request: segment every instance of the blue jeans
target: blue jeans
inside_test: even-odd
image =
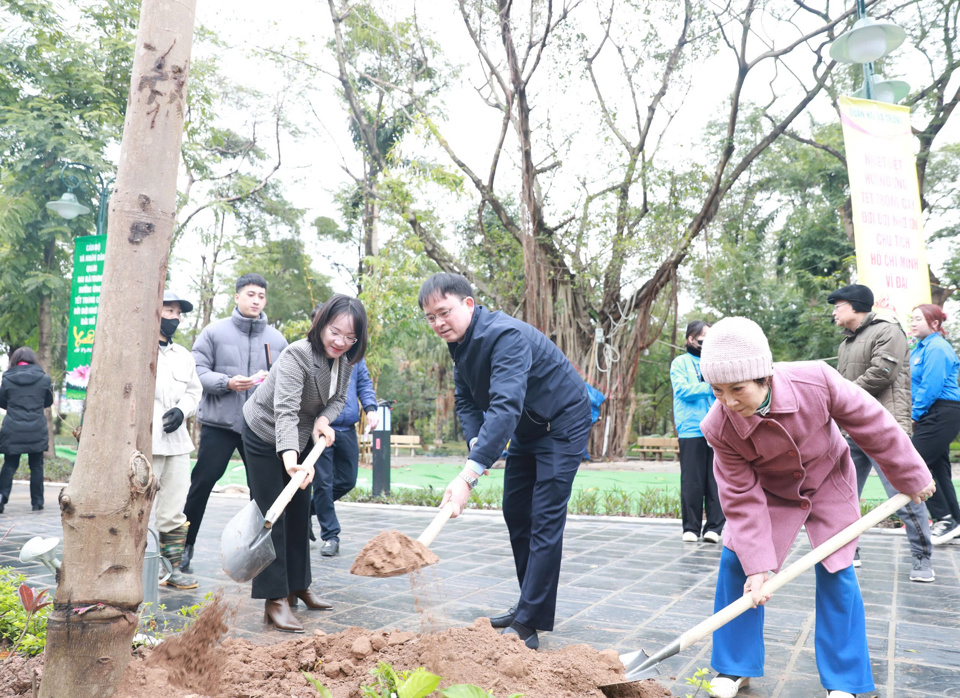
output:
[[[915,557],[931,558],[932,546],[928,513],[925,505],[911,502],[898,510],[897,514],[903,522],[905,531],[911,550],[911,554]],[[852,459],[856,469],[857,476],[858,496],[862,494],[866,480],[872,468],[876,470],[887,496],[891,497],[898,493],[896,489],[889,481],[872,458],[865,453],[857,444],[847,437]]]
[[[874,687],[866,636],[864,607],[858,581],[852,565],[836,573],[830,573],[819,562],[816,567],[816,606],[815,653],[821,684],[828,690],[840,690],[855,694],[873,691]],[[711,665],[719,673],[737,676],[757,677],[763,675],[764,657],[763,629],[764,609],[761,605],[742,614],[714,632]],[[743,596],[746,576],[738,558],[734,552],[724,546],[722,551],[715,597],[715,613]]]

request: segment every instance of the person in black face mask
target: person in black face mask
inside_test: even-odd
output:
[[[671,364],[670,376],[674,395],[674,419],[678,437],[681,474],[681,511],[684,542],[697,542],[702,533],[703,540],[712,543],[719,542],[725,519],[720,505],[717,485],[713,470],[713,452],[700,430],[700,423],[715,400],[711,386],[703,381],[699,368],[702,343],[710,326],[701,319],[689,323],[686,330],[686,353],[677,357]],[[706,523],[702,520],[706,509]]]
[[[171,341],[179,325],[182,313],[192,311],[193,304],[170,291],[165,291],[161,313],[153,422],[153,463],[154,473],[160,485],[154,506],[156,525],[160,533],[161,554],[170,560],[173,572],[164,584],[181,589],[189,589],[198,587],[197,580],[184,574],[180,569],[181,558],[189,524],[183,511],[190,483],[190,453],[194,447],[185,424],[185,419],[195,413],[202,394],[202,388],[191,351]]]

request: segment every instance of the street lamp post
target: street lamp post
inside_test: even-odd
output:
[[[866,16],[865,0],[857,0],[857,20],[851,29],[837,38],[830,47],[830,56],[835,60],[845,63],[858,63],[862,65],[864,82],[860,90],[854,93],[854,97],[891,103],[897,103],[909,94],[909,84],[900,80],[876,80],[873,62],[892,52],[902,44],[906,37],[905,30],[894,23],[874,20]]]
[[[97,235],[106,233],[108,203],[114,179],[104,180],[102,174],[90,166],[82,163],[66,162],[61,166],[60,179],[67,188],[67,192],[62,195],[60,199],[48,202],[46,208],[56,213],[64,219],[71,220],[80,215],[85,215],[91,212],[90,208],[78,202],[73,190],[81,186],[82,181],[79,175],[66,171],[70,168],[76,168],[81,170],[88,185],[95,193],[98,199],[98,207],[96,229]]]

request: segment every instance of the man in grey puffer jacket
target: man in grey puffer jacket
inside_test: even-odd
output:
[[[874,297],[868,286],[853,284],[831,293],[826,300],[834,305],[833,316],[836,324],[843,328],[845,337],[838,349],[838,371],[846,378],[870,393],[890,412],[908,435],[912,431],[911,414],[912,407],[909,352],[905,333],[895,316],[872,312]],[[925,504],[911,503],[898,511],[911,548],[913,563],[910,580],[918,582],[933,582],[935,577],[931,562],[932,546],[928,514]],[[858,493],[862,492],[871,468],[876,470],[889,497],[897,492],[873,461],[847,436],[858,479]],[[860,566],[858,549],[854,565]]]
[[[189,572],[194,546],[210,493],[223,474],[235,449],[245,461],[241,435],[244,422],[243,407],[267,374],[268,366],[265,344],[269,344],[273,361],[286,348],[287,342],[280,332],[268,325],[265,313],[267,282],[260,274],[245,274],[236,281],[235,308],[231,316],[210,323],[197,338],[192,351],[204,393],[197,411],[197,420],[201,425],[197,462],[191,474],[191,483],[184,512],[190,522],[180,567],[183,572]]]

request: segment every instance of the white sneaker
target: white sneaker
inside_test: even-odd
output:
[[[827,698],[856,698],[855,695],[848,692],[837,690],[830,690],[827,694]]]
[[[685,531],[682,536],[683,542],[692,542],[694,543],[698,541],[698,536],[696,533],[689,531]]]
[[[738,693],[740,687],[744,687],[749,685],[749,677],[730,678],[726,677],[717,677],[710,680],[710,688],[707,693],[716,698],[734,698]]]
[[[707,531],[703,536],[704,541],[716,544],[720,541],[720,536],[717,532],[713,531]]]
[[[931,527],[931,541],[933,545],[941,545],[947,543],[954,538],[960,536],[960,522],[956,522],[949,516],[936,522]]]

